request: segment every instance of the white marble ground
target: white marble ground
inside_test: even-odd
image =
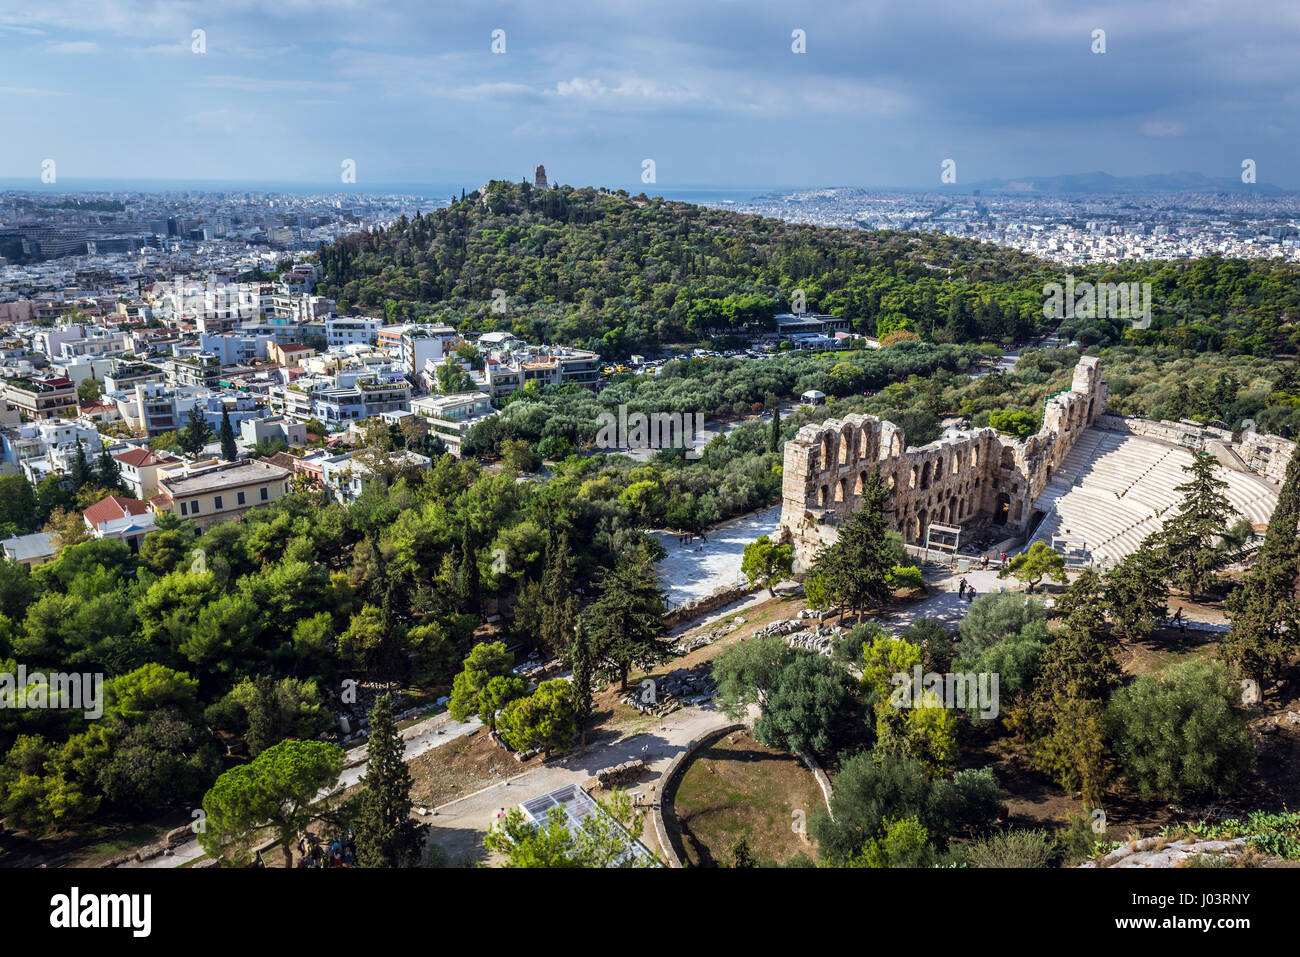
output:
[[[667,556],[657,567],[661,583],[673,605],[706,596],[721,586],[734,584],[742,580],[741,567],[744,547],[762,535],[775,533],[779,520],[780,506],[775,506],[722,524],[706,532],[707,543],[697,537],[690,547],[679,546],[677,534],[669,532],[652,532],[667,551]]]

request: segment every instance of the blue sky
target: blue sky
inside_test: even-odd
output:
[[[1121,175],[1188,170],[1235,178],[1245,156],[1257,160],[1259,181],[1300,189],[1300,4],[1293,0],[1066,2],[948,0],[862,3],[665,0],[541,3],[295,0],[190,3],[117,0],[0,1],[0,177],[39,177],[42,159],[55,158],[60,179],[127,178],[337,183],[342,160],[355,159],[358,185],[462,182],[472,187],[490,176],[518,178],[543,161],[554,180],[579,185],[638,186],[643,159],[653,158],[660,188],[677,184],[938,186],[941,160],[955,158],[959,181],[1099,170]],[[1106,53],[1091,53],[1094,29],[1106,30]],[[806,31],[806,54],[791,52],[794,29]],[[505,54],[491,52],[493,30],[505,30]],[[206,32],[206,54],[191,52],[195,29]]]

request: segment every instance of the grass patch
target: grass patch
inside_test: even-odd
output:
[[[794,832],[795,811],[800,811],[805,824],[824,803],[814,776],[795,755],[759,744],[747,730],[728,734],[695,756],[682,776],[672,801],[687,861],[692,866],[729,866],[732,845],[743,837],[762,866],[780,866],[799,854],[816,857],[816,843]]]

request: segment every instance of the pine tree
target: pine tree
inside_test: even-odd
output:
[[[1089,568],[1084,570],[1057,600],[1055,604],[1055,612],[1065,620],[1066,626],[1091,632],[1097,632],[1104,628],[1105,616],[1102,598],[1102,585],[1100,577],[1093,569]]]
[[[192,406],[188,414],[186,423],[179,433],[178,441],[183,451],[192,456],[196,456],[201,453],[211,434],[211,430],[197,405]]]
[[[619,675],[621,689],[626,690],[628,676],[632,666],[647,667],[665,659],[671,654],[671,644],[666,635],[667,629],[663,619],[665,600],[653,564],[643,549],[618,555],[615,565],[603,575],[598,583],[600,594],[587,610],[586,623],[600,650],[600,659]]]
[[[811,570],[811,576],[830,578],[832,591],[838,596],[841,603],[853,611],[882,606],[893,597],[888,577],[894,561],[894,544],[890,536],[890,524],[886,512],[892,494],[881,478],[877,467],[863,485],[861,506],[841,529],[837,541],[818,555]]]
[[[363,867],[384,867],[391,868],[411,866],[418,861],[424,841],[422,830],[411,817],[411,776],[404,760],[404,747],[394,719],[391,698],[386,693],[377,699],[369,717],[369,735],[367,747],[367,770],[362,780],[365,790],[360,799],[360,811],[355,828],[358,864]]]
[[[1117,637],[1127,640],[1137,640],[1147,637],[1168,612],[1166,602],[1167,592],[1163,568],[1155,553],[1144,545],[1110,570],[1105,577],[1104,604],[1110,615],[1112,631]]]
[[[1173,582],[1186,590],[1192,598],[1204,592],[1214,580],[1214,572],[1221,558],[1214,546],[1236,513],[1222,492],[1229,486],[1215,474],[1215,460],[1209,455],[1196,452],[1190,465],[1183,468],[1189,475],[1189,481],[1174,488],[1183,494],[1177,513],[1164,524],[1161,535],[1164,555]]]
[[[227,408],[223,404],[222,411],[222,416],[219,434],[221,447],[221,458],[228,462],[234,462],[238,455],[235,440],[234,431],[230,421]]]

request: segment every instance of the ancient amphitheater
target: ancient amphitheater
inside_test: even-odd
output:
[[[895,529],[913,546],[956,539],[962,553],[1014,551],[1035,540],[1064,544],[1084,560],[1106,565],[1132,552],[1146,535],[1158,529],[1180,496],[1173,489],[1185,480],[1182,469],[1197,448],[1215,455],[1233,507],[1256,526],[1266,524],[1276,502],[1277,488],[1294,445],[1277,437],[1229,433],[1182,423],[1155,423],[1108,414],[1099,359],[1085,356],[1076,367],[1070,389],[1047,398],[1041,431],[1021,441],[991,429],[953,430],[926,446],[907,449],[901,428],[872,416],[855,414],[804,427],[785,445],[780,540],[794,544],[797,570],[807,568],[820,548],[836,539],[838,525],[859,507],[861,484],[876,466],[891,490]]]

